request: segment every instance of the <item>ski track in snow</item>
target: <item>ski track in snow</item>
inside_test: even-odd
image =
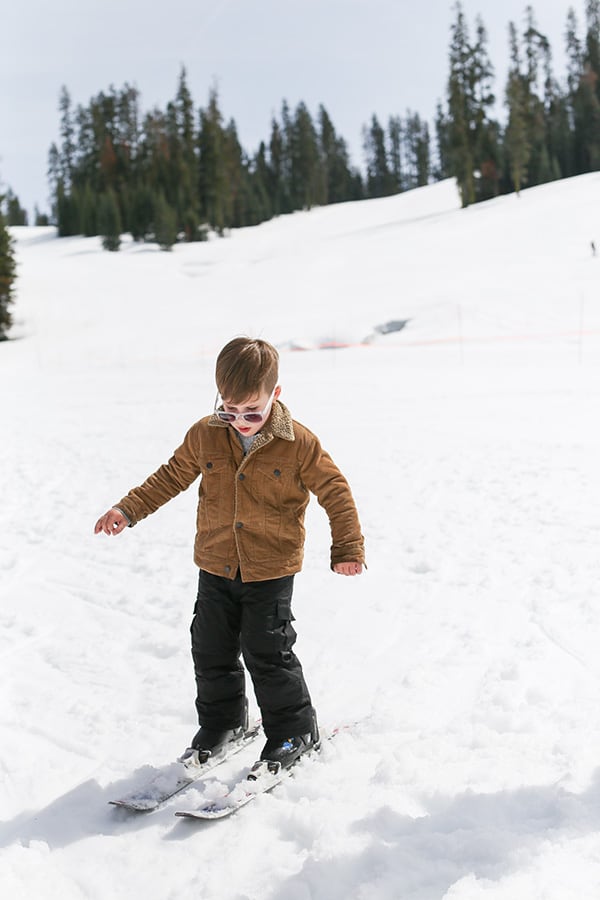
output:
[[[0,883],[7,898],[261,900],[596,900],[600,893],[600,835],[598,603],[600,523],[597,414],[600,391],[600,261],[589,258],[600,182],[594,174],[460,211],[449,182],[392,198],[286,217],[208,244],[178,247],[170,255],[130,245],[113,257],[90,239],[53,240],[47,229],[17,229],[20,275],[15,317],[22,339],[0,346],[0,367],[5,385],[0,520],[0,658],[4,686],[0,709]],[[191,559],[196,486],[117,540],[92,535],[96,517],[167,458],[192,422],[212,408],[214,354],[233,334],[247,332],[311,347],[326,337],[357,345],[377,324],[409,318],[406,329],[343,351],[282,353],[283,402],[317,434],[351,481],[367,540],[368,570],[360,579],[339,579],[328,571],[329,530],[318,505],[308,507],[306,561],[294,590],[299,652],[323,725],[356,723],[275,790],[222,823],[176,821],[174,809],[225,793],[258,752],[253,746],[151,815],[131,816],[106,804],[182,751],[195,729],[188,633],[197,576]]]

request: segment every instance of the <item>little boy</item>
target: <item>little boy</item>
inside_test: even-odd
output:
[[[331,567],[336,573],[351,576],[361,574],[364,561],[364,543],[355,506],[348,483],[313,433],[295,421],[279,399],[278,352],[265,341],[237,337],[224,347],[216,361],[217,398],[214,412],[192,426],[170,460],[108,511],[97,521],[94,532],[115,535],[134,525],[200,478],[194,558],[200,570],[198,591],[191,628],[192,650],[197,692],[196,707],[200,727],[190,745],[204,760],[239,738],[247,726],[244,670],[240,661],[240,653],[252,678],[267,741],[260,758],[288,767],[304,752],[319,745],[317,721],[299,660],[292,650],[296,638],[291,607],[294,574],[301,570],[304,540],[304,513],[312,491],[328,514],[332,534]]]

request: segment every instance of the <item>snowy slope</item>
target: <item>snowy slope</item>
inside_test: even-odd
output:
[[[0,578],[0,886],[8,898],[268,900],[597,900],[600,890],[599,538],[600,258],[592,257],[590,240],[600,246],[600,174],[528,190],[462,211],[452,182],[437,184],[403,196],[300,213],[168,254],[150,246],[125,245],[120,254],[104,254],[96,239],[55,239],[52,229],[17,229],[19,272],[15,341],[0,346],[2,397]],[[191,557],[195,503],[194,487],[118,540],[91,534],[97,515],[166,459],[191,423],[212,409],[214,355],[225,341],[240,332],[263,336],[282,346],[282,399],[322,440],[351,481],[366,534],[369,570],[358,579],[341,579],[328,571],[329,528],[320,507],[311,504],[305,569],[296,582],[297,647],[323,724],[356,723],[278,789],[227,821],[203,826],[174,819],[180,800],[144,817],[130,817],[106,803],[182,750],[195,730],[188,632],[197,578]],[[253,760],[253,751],[219,771],[217,792]],[[382,335],[376,328],[394,320],[409,320],[402,331]],[[343,349],[316,350],[331,342],[350,345]]]

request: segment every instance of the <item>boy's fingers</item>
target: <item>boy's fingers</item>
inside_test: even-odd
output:
[[[101,533],[101,532],[105,531],[105,516],[103,516],[97,521],[94,529],[94,533],[97,534]]]
[[[362,573],[362,564],[355,562],[348,562],[344,563],[339,563],[334,566],[334,571],[338,574],[349,576],[354,576]]]

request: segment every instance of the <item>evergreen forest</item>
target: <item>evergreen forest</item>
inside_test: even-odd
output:
[[[507,31],[508,75],[497,96],[485,24],[480,16],[470,25],[459,2],[454,6],[444,101],[439,102],[431,128],[427,120],[411,110],[382,122],[374,114],[363,129],[364,168],[354,167],[345,141],[322,104],[313,115],[302,101],[292,110],[284,100],[259,148],[249,153],[241,144],[234,119],[224,118],[216,88],[211,90],[205,107],[196,108],[182,67],[173,100],[163,109],[142,110],[139,91],[129,84],[100,93],[86,104],[75,107],[65,86],[59,100],[60,138],[50,149],[48,171],[52,203],[51,219],[61,235],[101,235],[105,249],[118,250],[124,231],[138,241],[151,240],[168,250],[178,240],[204,241],[211,230],[223,235],[228,229],[256,224],[279,215],[324,204],[386,196],[453,176],[457,181],[463,206],[545,182],[600,169],[600,0],[586,0],[583,24],[571,8],[566,15],[565,32],[567,71],[561,83],[554,75],[551,43],[538,28],[533,7],[527,5],[521,25],[510,22]],[[11,195],[10,223],[24,215],[17,198]]]

